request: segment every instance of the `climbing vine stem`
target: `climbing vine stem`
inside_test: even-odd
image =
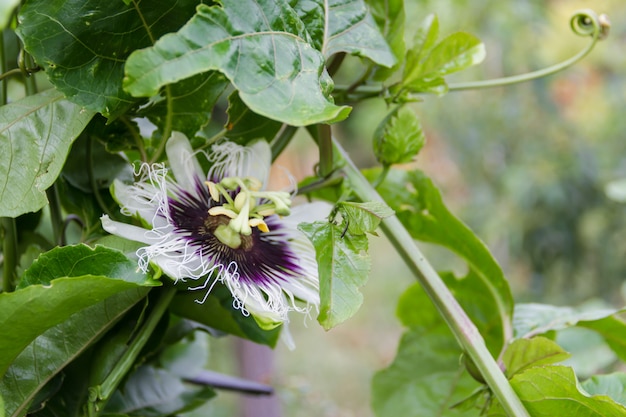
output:
[[[383,220],[381,228],[394,247],[418,280],[435,305],[464,350],[467,354],[471,358],[503,408],[510,417],[529,417],[528,413],[495,360],[490,354],[480,333],[436,272],[421,252],[408,232],[400,222],[396,216]],[[384,201],[381,197],[353,163],[348,155],[335,139],[334,142],[335,148],[345,161],[344,171],[355,194],[363,201]]]

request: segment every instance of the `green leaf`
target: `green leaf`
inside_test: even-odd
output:
[[[38,211],[48,202],[44,191],[52,185],[60,173],[72,143],[85,127],[93,116],[92,112],[84,109],[64,99],[59,91],[49,90],[0,107],[0,154],[4,155],[5,162],[0,165],[0,216],[15,217],[28,212]]]
[[[482,62],[485,56],[485,48],[478,38],[470,34],[462,32],[453,33],[436,44],[439,30],[438,19],[433,15],[429,15],[415,35],[411,49],[407,53],[402,82],[392,87],[391,92],[399,96],[405,90],[415,93],[434,93],[440,95],[445,94],[448,89],[444,76],[457,72]]]
[[[193,0],[181,0],[174,2],[133,2],[132,7],[120,1],[72,0],[60,2],[44,0],[30,0],[21,8],[17,31],[27,50],[44,69],[51,83],[66,95],[72,101],[86,108],[112,118],[122,113],[138,101],[122,90],[122,82],[125,60],[132,51],[152,45],[154,41],[166,33],[177,30],[192,16],[197,2]],[[150,66],[142,68],[145,72]]]
[[[190,291],[177,294],[170,305],[171,312],[179,316],[198,322],[220,331],[273,347],[276,345],[280,332],[280,327],[266,331],[259,326],[252,316],[244,316],[241,310],[233,308],[233,302],[232,295],[226,287],[217,283],[212,290],[210,295],[203,304],[197,302],[199,295]]]
[[[398,218],[415,239],[440,245],[449,249],[466,260],[472,270],[482,282],[485,292],[484,296],[489,297],[496,308],[490,313],[499,315],[500,320],[502,340],[497,344],[489,346],[491,352],[497,354],[501,348],[512,336],[511,320],[513,311],[513,301],[509,286],[500,267],[483,242],[464,224],[447,209],[438,190],[429,178],[419,171],[408,172],[391,169],[385,180],[377,189],[395,212]],[[366,172],[369,178],[376,178],[379,174],[379,169]]]
[[[81,277],[55,279],[46,285],[33,285],[11,293],[0,293],[0,310],[3,314],[0,318],[0,349],[3,353],[0,357],[0,376],[4,373],[15,357],[37,337],[48,329],[68,320],[70,316],[84,309],[100,302],[118,293],[137,287],[137,284],[118,279],[111,279],[105,276],[86,275]]]
[[[199,5],[195,16],[177,33],[164,36],[152,47],[134,52],[129,58],[125,68],[124,89],[134,96],[154,96],[161,87],[203,72],[214,70],[222,72],[239,92],[241,98],[255,113],[293,125],[300,126],[323,122],[329,123],[345,119],[350,111],[349,107],[336,107],[329,96],[333,82],[324,71],[324,61],[322,55],[307,42],[308,38],[304,26],[295,12],[285,1],[222,0],[222,7]]]
[[[123,390],[117,390],[106,405],[105,415],[116,414],[125,414],[144,417],[155,417],[168,416],[192,410],[200,406],[216,395],[212,388],[192,386],[184,383],[182,379],[168,370],[157,368],[153,366],[146,365],[139,367],[129,378],[124,385]]]
[[[57,247],[41,255],[33,265],[26,271],[19,284],[18,289],[37,284],[49,285],[53,279],[64,277],[80,277],[90,275],[101,276],[124,281],[144,286],[162,285],[159,281],[154,281],[144,273],[139,272],[137,263],[128,259],[124,254],[116,250],[100,246],[93,248],[83,244],[73,246]]]
[[[544,304],[532,303],[520,303],[515,306],[515,311],[513,319],[514,332],[516,338],[529,337],[544,334],[550,331],[560,330],[578,325],[582,322],[592,322],[604,319],[610,317],[619,312],[619,310],[609,309],[580,310],[572,307],[563,307]]]
[[[116,178],[121,181],[132,182],[134,178],[133,175],[133,170],[127,159],[123,158],[120,154],[115,154],[108,152],[103,144],[94,137],[90,137],[87,135],[80,135],[78,139],[74,142],[62,171],[62,176],[73,186],[85,192],[92,193],[93,191],[89,176],[93,176],[94,185],[99,189],[108,189]],[[92,171],[90,175],[87,171],[86,160],[91,159]]]
[[[425,137],[422,130],[421,124],[416,114],[409,108],[405,106],[400,106],[392,111],[379,125],[374,134],[374,152],[378,161],[382,164],[387,166],[395,164],[410,162],[418,153],[425,143]]]
[[[413,39],[411,48],[406,52],[406,61],[404,69],[403,78],[404,83],[410,83],[415,80],[419,79],[420,71],[423,62],[435,45],[439,35],[439,22],[436,15],[430,13],[424,20],[416,32]]]
[[[605,395],[609,397],[619,404],[626,406],[626,373],[613,373],[606,375],[596,375],[588,379],[581,384],[582,388],[591,395]]]
[[[20,4],[20,0],[0,0],[0,30],[4,30],[9,25],[12,15],[14,11]],[[0,399],[0,416],[2,415],[1,411],[2,409],[1,404],[2,406],[1,397]]]
[[[268,141],[274,138],[282,126],[282,123],[273,120],[254,113],[240,98],[238,92],[234,91],[228,98],[229,106],[227,111],[228,115],[228,121],[226,125],[228,138],[241,144],[246,144],[258,138],[264,138]]]
[[[403,334],[396,357],[389,367],[375,374],[372,383],[372,407],[377,417],[409,417],[438,416],[442,417],[463,416],[470,417],[479,415],[479,410],[458,410],[450,407],[456,403],[470,396],[479,385],[459,364],[461,350],[455,338],[443,322],[439,321],[437,325],[429,327],[420,327]]]
[[[348,232],[354,235],[361,235],[365,233],[374,233],[383,218],[389,217],[393,215],[394,211],[384,204],[380,202],[368,202],[364,203],[348,202],[340,202],[337,206],[347,224]]]
[[[228,85],[226,78],[220,72],[207,72],[185,79],[171,85],[171,101],[172,129],[184,133],[187,137],[191,138],[203,127],[207,124],[211,117],[212,111],[217,101]],[[168,110],[167,97],[159,97],[154,104],[141,111],[139,115],[145,115],[156,125],[161,127],[165,125],[165,120]]]
[[[390,49],[385,39],[381,34],[373,18],[363,0],[317,0],[295,1],[291,0],[291,4],[305,24],[316,49],[320,50],[326,59],[337,53],[344,52],[369,59],[378,64],[389,68],[396,63],[396,59]]]
[[[330,329],[351,317],[357,312],[364,299],[358,288],[365,284],[368,278],[370,265],[367,236],[344,233],[343,229],[328,222],[319,221],[312,223],[300,223],[299,228],[315,246],[320,284],[320,312],[317,320],[326,330]]]
[[[513,388],[523,403],[530,415],[534,417],[574,416],[579,417],[620,417],[626,415],[626,408],[605,395],[590,395],[580,389],[575,374],[571,368],[562,366],[531,367],[523,372],[516,374],[510,381]],[[489,416],[506,416],[499,403],[495,402],[487,414]]]
[[[622,361],[626,361],[626,323],[617,315],[612,315],[601,319],[590,321],[582,321],[578,323],[578,326],[592,330],[599,334],[603,337],[607,344],[617,355]]]
[[[146,295],[148,289],[138,288],[118,293],[69,317],[69,319],[47,330],[30,343],[15,359],[0,381],[0,393],[8,393],[6,408],[9,416],[18,416],[27,410],[35,395],[49,381],[62,370],[65,365],[73,360],[98,339],[138,301]]]
[[[506,374],[509,379],[516,374],[523,371],[528,368],[532,367],[552,364],[560,362],[568,358],[571,355],[553,341],[543,337],[535,337],[530,339],[518,339],[512,342],[506,349],[502,358],[504,364],[506,369]]]
[[[370,11],[376,23],[384,37],[396,60],[396,64],[389,68],[377,68],[374,74],[373,79],[381,81],[387,79],[400,65],[403,61],[405,56],[405,42],[404,37],[406,12],[405,14],[404,0],[367,0]]]

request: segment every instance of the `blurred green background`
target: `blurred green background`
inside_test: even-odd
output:
[[[486,43],[487,57],[483,64],[448,80],[452,82],[495,78],[539,69],[563,61],[585,47],[590,40],[575,35],[569,28],[570,15],[583,7],[607,14],[613,25],[608,39],[599,43],[590,55],[574,67],[547,78],[515,86],[449,94],[441,98],[429,97],[414,106],[424,126],[428,143],[414,164],[433,178],[453,212],[463,220],[487,243],[509,278],[516,300],[575,305],[593,299],[621,306],[625,304],[622,287],[626,271],[626,206],[608,199],[603,189],[608,182],[626,176],[626,2],[622,0],[571,1],[521,0],[449,0],[406,1],[410,36],[428,13],[438,14],[443,35],[460,30],[475,34]],[[326,333],[312,320],[305,327],[299,317],[292,318],[291,330],[297,345],[295,352],[277,347],[277,374],[274,379],[285,416],[371,417],[369,385],[372,374],[392,361],[401,331],[394,315],[396,299],[413,280],[383,237],[371,239],[374,266],[361,310],[353,319]],[[335,131],[362,167],[375,164],[371,150],[371,135],[388,110],[381,101],[369,100],[355,108],[350,119]],[[421,245],[437,269],[458,268],[458,262],[439,250]],[[217,415],[232,415],[232,407],[240,398],[226,394],[211,406]],[[305,138],[291,147],[294,165],[309,167],[313,164],[302,149],[308,142]],[[213,344],[215,362],[224,365],[224,354],[233,348],[230,341],[219,341]],[[345,65],[359,65],[355,59]]]

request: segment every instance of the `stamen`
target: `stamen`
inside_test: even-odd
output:
[[[211,198],[216,202],[220,202],[220,191],[219,191],[217,186],[214,182],[210,181],[205,181],[205,183],[208,187]]]
[[[256,227],[261,231],[266,233],[269,232],[269,228],[265,222],[261,219],[255,218],[249,220],[248,224],[252,227]]]
[[[228,217],[232,219],[234,219],[237,217],[237,213],[235,211],[228,209],[223,206],[217,206],[210,208],[208,211],[209,215],[214,216],[223,215]]]

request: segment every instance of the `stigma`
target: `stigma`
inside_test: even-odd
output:
[[[262,191],[262,184],[258,179],[251,177],[226,177],[219,182],[205,181],[212,201],[219,204],[212,207],[207,211],[210,216],[226,216],[229,220],[227,224],[220,225],[215,231],[215,235],[220,242],[234,249],[238,249],[242,244],[242,236],[250,236],[255,228],[261,232],[266,233],[270,231],[268,226],[264,220],[266,216],[276,215],[285,216],[290,214],[291,202],[291,196],[288,192],[280,191]]]

